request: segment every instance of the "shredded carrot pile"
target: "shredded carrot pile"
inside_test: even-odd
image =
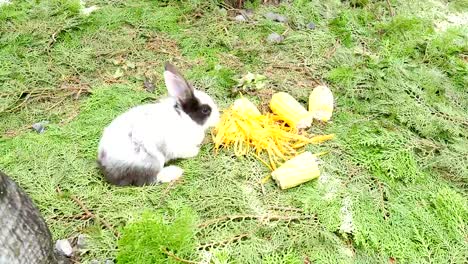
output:
[[[322,135],[312,137],[305,132],[300,133],[298,129],[287,126],[283,120],[280,120],[278,116],[269,113],[264,115],[247,107],[232,106],[223,112],[219,123],[213,131],[213,140],[215,144],[215,150],[217,151],[221,148],[233,148],[235,155],[240,156],[252,154],[265,164],[270,170],[274,170],[285,161],[301,153],[300,148],[310,143],[320,143],[327,140],[332,139],[335,135]],[[260,157],[261,153],[266,153],[270,162],[267,162]]]

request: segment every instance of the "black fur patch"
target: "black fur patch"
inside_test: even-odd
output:
[[[211,114],[212,109],[209,105],[205,104],[201,104],[201,102],[195,97],[193,96],[184,102],[181,102],[181,106],[183,111],[188,115],[189,115],[192,120],[198,124],[201,125],[205,124],[205,123]]]
[[[130,185],[139,186],[150,185],[155,183],[158,170],[147,168],[143,168],[132,166],[110,167],[103,166],[99,159],[97,163],[106,180],[110,183],[119,186],[126,186]]]
[[[174,106],[174,108],[178,115],[181,115],[181,111],[180,106],[176,103]]]

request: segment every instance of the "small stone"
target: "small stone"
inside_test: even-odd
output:
[[[275,33],[271,33],[267,38],[267,41],[270,43],[281,43],[284,39],[284,37],[274,32]]]
[[[83,8],[81,11],[83,15],[87,16],[91,14],[93,12],[99,9],[100,8],[94,5],[92,6],[91,6],[87,8]]]
[[[108,258],[105,262],[105,264],[114,264],[114,261],[109,259]]]
[[[245,19],[244,15],[240,14],[241,15],[237,15],[235,18],[235,20],[239,22],[243,22],[246,21],[246,17]]]
[[[254,14],[254,11],[251,9],[245,9],[243,14],[247,16],[248,18],[252,18]]]
[[[285,23],[287,22],[287,18],[285,16],[281,15],[277,15],[276,18],[275,22],[276,21],[281,23]]]
[[[315,29],[316,25],[312,22],[311,22],[307,24],[307,28],[312,30]]]
[[[70,257],[72,256],[73,250],[70,243],[67,239],[63,239],[61,240],[57,240],[56,243],[55,247],[58,253],[65,256]]]
[[[287,18],[285,16],[271,12],[269,12],[264,15],[265,17],[266,18],[270,20],[283,23],[287,22]]]
[[[45,127],[48,123],[48,121],[43,121],[36,123],[32,125],[32,129],[33,129],[38,133],[40,134],[44,132],[45,131]]]
[[[272,12],[269,12],[267,13],[263,16],[266,16],[264,17],[270,20],[274,20],[272,21],[276,20],[277,16],[278,15]]]
[[[86,239],[87,241],[87,236],[83,234],[79,234],[81,235],[78,235],[76,245],[78,249],[82,250],[86,248],[87,243]]]

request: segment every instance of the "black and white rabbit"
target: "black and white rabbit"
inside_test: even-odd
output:
[[[172,64],[166,63],[164,77],[169,96],[156,103],[137,106],[122,114],[112,121],[110,125],[105,128],[98,148],[98,163],[106,179],[109,183],[121,186],[130,185],[140,186],[160,182],[169,182],[177,179],[182,176],[183,170],[179,167],[173,165],[164,167],[168,161],[179,158],[189,158],[197,155],[207,129],[216,125],[219,120],[219,111],[213,99],[204,92],[194,89]]]

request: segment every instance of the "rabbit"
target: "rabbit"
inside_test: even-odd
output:
[[[49,229],[39,211],[26,193],[12,180],[7,175],[0,171],[0,254],[0,264],[18,264],[22,263],[35,264],[46,264],[59,263],[54,248],[51,234]]]
[[[106,180],[111,184],[122,186],[132,185],[139,186],[171,182],[181,177],[184,171],[176,165],[164,166],[168,161],[180,158],[191,158],[198,154],[207,129],[214,126],[219,122],[220,114],[217,106],[212,98],[204,92],[194,89],[171,63],[166,63],[164,67],[164,79],[169,96],[161,99],[156,103],[140,105],[132,108],[114,119],[104,130],[98,146],[98,164]]]

